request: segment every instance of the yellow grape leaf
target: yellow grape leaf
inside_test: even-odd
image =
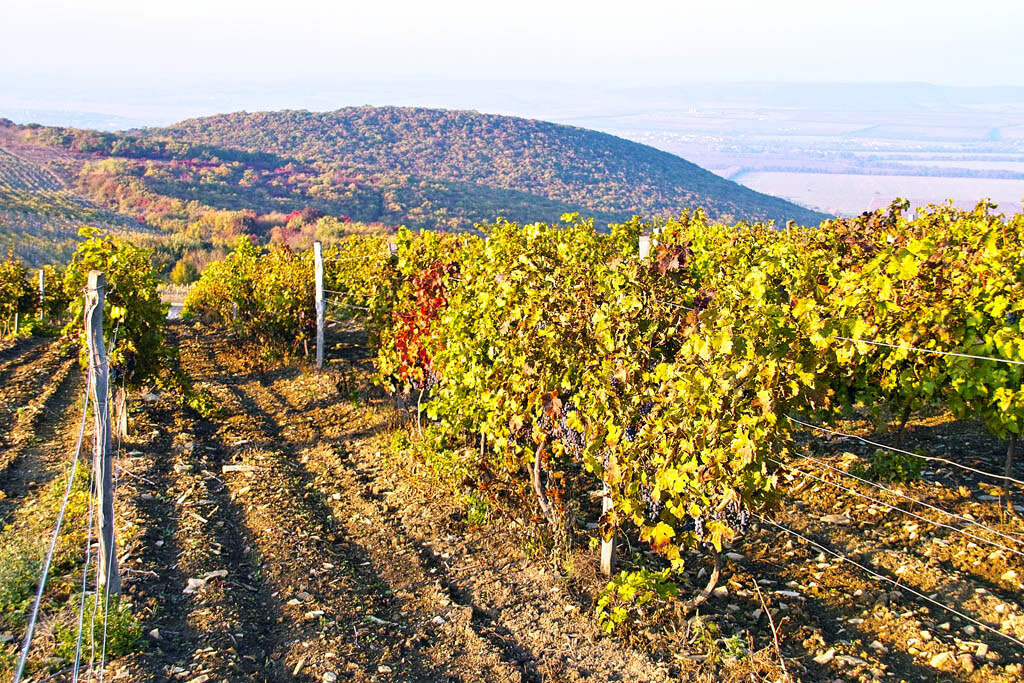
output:
[[[656,549],[667,544],[671,538],[675,537],[675,530],[669,525],[663,522],[659,522],[650,533],[650,543]]]
[[[898,265],[898,273],[901,280],[908,280],[916,277],[919,271],[919,261],[911,254],[906,254],[900,258]]]

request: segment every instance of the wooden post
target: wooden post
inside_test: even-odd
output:
[[[602,536],[601,553],[601,571],[603,575],[610,577],[615,570],[616,562],[616,547],[617,541],[616,536],[614,533],[610,539],[604,539]],[[603,483],[602,512],[604,514],[608,513],[613,507],[612,498],[608,495],[609,491],[607,483]]]
[[[19,312],[15,310],[14,323],[14,335],[17,335],[19,331]]]
[[[39,290],[39,319],[40,321],[44,320],[44,302],[45,296],[44,273],[43,269],[40,267],[39,274],[39,280],[38,284]]]
[[[1007,450],[1004,468],[1004,490],[1006,498],[1006,506],[1011,514],[1015,514],[1015,510],[1013,506],[1013,496],[1012,485],[1010,479],[1013,473],[1013,465],[1017,441],[1017,435],[1011,434]]]
[[[610,539],[602,539],[601,547],[600,568],[603,575],[610,577],[615,570],[616,562],[616,553],[617,539],[614,533]],[[656,246],[657,242],[647,235],[640,235],[638,242],[638,254],[640,259],[650,258],[652,243]],[[607,482],[602,482],[602,515],[606,514],[615,507],[609,494]]]
[[[321,370],[323,366],[325,307],[323,285],[323,266],[322,243],[318,241],[313,243],[314,255],[315,285],[315,299],[317,334],[316,339],[316,370]]]
[[[109,393],[108,389],[109,369],[103,334],[103,315],[106,282],[103,272],[94,270],[89,273],[86,301],[85,321],[89,362],[89,384],[91,388],[95,422],[95,436],[93,462],[94,474],[97,484],[97,502],[99,533],[99,560],[97,570],[97,591],[106,589],[107,593],[120,594],[120,585],[114,531],[112,469],[112,449]]]
[[[397,243],[393,242],[388,242],[388,248],[390,256],[394,257],[398,255],[398,247]]]
[[[650,256],[651,248],[651,243],[652,241],[650,236],[642,235],[639,238],[639,242],[638,246],[639,254],[638,253],[640,259],[645,259]]]

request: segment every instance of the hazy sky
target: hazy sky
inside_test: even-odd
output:
[[[197,93],[228,84],[268,84],[267,105],[273,107],[273,86],[286,83],[340,86],[360,82],[420,79],[549,81],[581,84],[650,85],[724,81],[926,82],[954,85],[1024,85],[1024,51],[1018,44],[1024,25],[1024,3],[1017,0],[743,0],[602,3],[522,0],[502,2],[387,1],[235,0],[7,0],[0,25],[0,107],[82,104],[82,91],[90,91],[89,105],[117,104],[119,92],[192,87]]]

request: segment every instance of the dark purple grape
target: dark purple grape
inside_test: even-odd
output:
[[[660,498],[660,496],[656,498],[653,494],[653,488],[642,490],[640,496],[645,505],[645,516],[652,522],[657,520],[664,505]]]
[[[750,522],[749,510],[742,503],[730,502],[724,509],[707,512],[694,518],[693,523],[693,530],[698,538],[704,538],[707,524],[711,521],[719,521],[736,531],[744,533],[748,530]]]
[[[626,427],[624,431],[624,438],[627,443],[632,443],[636,440],[638,433],[638,429],[637,425],[633,424]]]

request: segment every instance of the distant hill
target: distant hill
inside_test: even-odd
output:
[[[188,120],[170,127],[116,132],[17,124],[0,118],[0,250],[12,247],[29,263],[64,261],[74,248],[82,222],[134,236],[154,248],[163,269],[183,259],[200,269],[209,254],[230,247],[244,234],[301,248],[314,239],[329,240],[353,233],[387,231],[403,224],[413,228],[464,230],[499,217],[520,221],[557,221],[563,213],[576,212],[595,219],[599,226],[632,218],[677,215],[684,210],[702,206],[713,218],[727,222],[763,220],[817,224],[825,216],[725,180],[677,156],[607,134],[521,118],[429,109],[358,107],[326,113],[295,111],[228,114]]]
[[[169,127],[138,132],[149,139],[166,139],[257,154],[271,154],[309,166],[328,177],[328,182],[362,195],[349,214],[355,218],[430,227],[465,228],[498,215],[517,220],[555,220],[561,212],[576,210],[604,222],[628,219],[633,215],[655,216],[677,214],[684,209],[703,206],[714,219],[795,221],[806,224],[818,224],[824,215],[725,180],[675,155],[604,133],[534,120],[466,111],[366,106],[328,112],[288,111],[226,114],[187,120]]]

